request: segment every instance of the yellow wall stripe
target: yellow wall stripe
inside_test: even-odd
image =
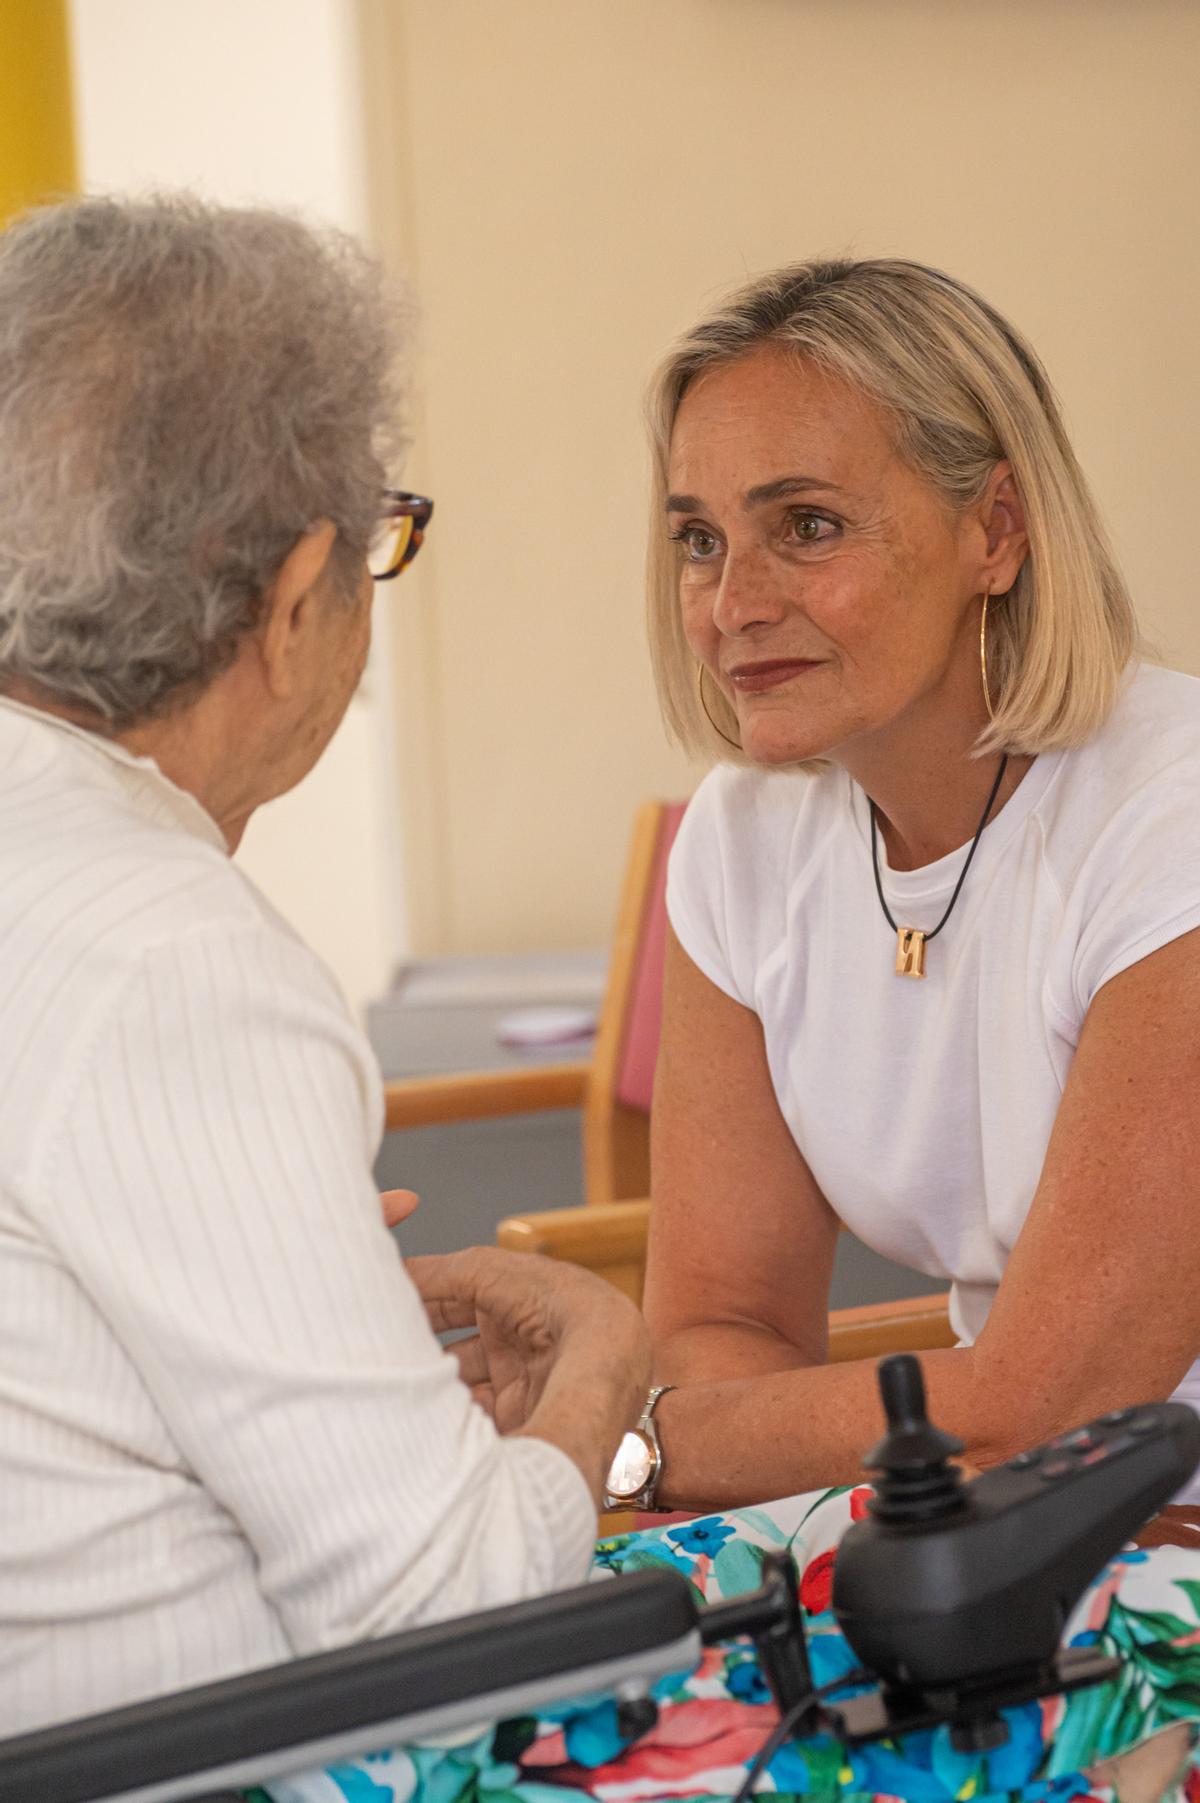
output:
[[[70,61],[65,0],[0,0],[0,225],[23,207],[74,190],[76,179]]]

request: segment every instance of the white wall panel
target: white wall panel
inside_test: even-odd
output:
[[[185,187],[224,202],[264,202],[364,234],[367,225],[356,12],[351,0],[208,0],[192,5],[160,0],[71,0],[81,183],[92,192]],[[375,649],[367,680],[322,763],[294,792],[263,809],[251,824],[238,859],[293,924],[333,967],[355,1007],[377,992],[406,946],[398,824],[395,807],[387,608],[378,608]]]

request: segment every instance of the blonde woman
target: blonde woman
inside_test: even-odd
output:
[[[659,1480],[641,1495],[663,1507],[723,1507],[850,1479],[881,1424],[871,1367],[823,1365],[828,1281],[840,1222],[880,1252],[951,1284],[957,1346],[925,1358],[932,1411],[984,1466],[1100,1413],[1155,1397],[1200,1398],[1200,698],[1196,680],[1139,662],[1133,610],[1037,358],[996,312],[957,280],[910,262],[800,264],[753,282],[685,338],[664,364],[654,396],[661,539],[654,556],[652,635],[665,716],[684,746],[720,757],[689,809],[671,864],[664,1030],[653,1118],[654,1208],[646,1307],[657,1349]]]

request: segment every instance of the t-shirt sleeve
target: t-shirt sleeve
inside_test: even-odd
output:
[[[1081,1021],[1099,990],[1116,975],[1200,924],[1200,771],[1194,763],[1164,772],[1126,798],[1109,818],[1088,853],[1065,900],[1065,942],[1070,946],[1069,989],[1057,1005]]]
[[[258,928],[192,935],[147,953],[99,1032],[39,1177],[39,1211],[86,1294],[107,1320],[179,1450],[181,1478],[202,1483],[252,1547],[262,1593],[275,1605],[296,1651],[312,1650],[582,1581],[589,1564],[596,1519],[585,1479],[560,1449],[532,1438],[500,1438],[437,1341],[383,1221],[370,1167],[370,1051],[302,947]]]
[[[731,829],[736,819],[736,806],[731,806],[730,790],[736,786],[735,772],[720,766],[703,781],[689,804],[676,837],[669,862],[666,900],[669,921],[684,951],[707,978],[732,999],[753,1008],[753,975],[731,928],[739,910],[732,884],[740,869],[743,877],[753,872],[738,855]]]

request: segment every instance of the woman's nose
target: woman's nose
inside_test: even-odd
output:
[[[713,623],[725,636],[735,636],[756,626],[778,623],[787,609],[787,598],[768,560],[751,551],[738,554],[730,552],[726,555],[713,605]]]

